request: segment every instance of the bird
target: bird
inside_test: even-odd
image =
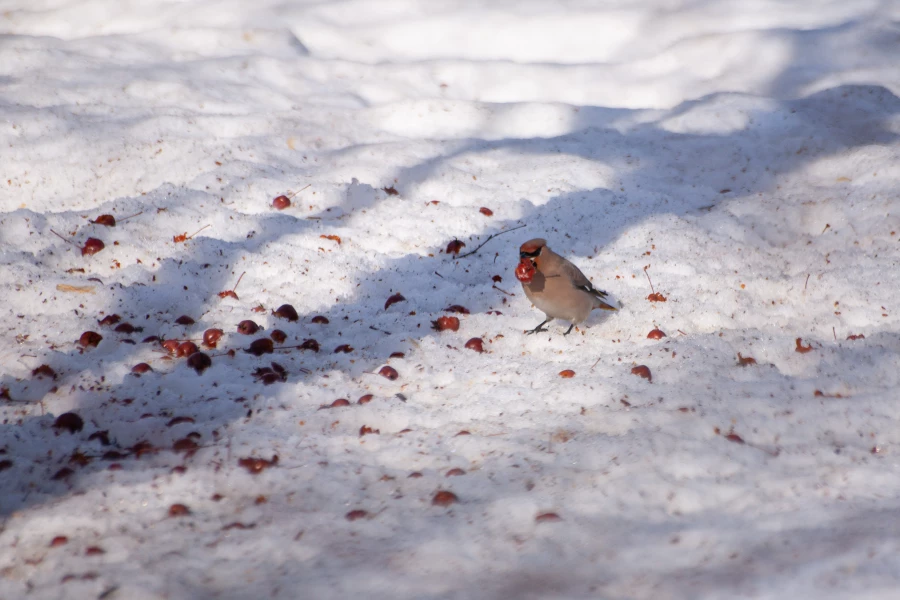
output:
[[[568,335],[574,327],[587,319],[592,310],[598,308],[615,312],[617,308],[606,302],[608,295],[605,291],[597,290],[578,267],[549,248],[545,239],[536,238],[525,242],[520,247],[520,262],[516,269],[516,275],[521,283],[525,295],[537,308],[545,313],[546,319],[525,334],[533,334],[548,330],[542,326],[556,318],[571,322],[569,329],[562,335]]]

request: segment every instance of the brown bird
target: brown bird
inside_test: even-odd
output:
[[[516,276],[520,281],[526,296],[538,309],[544,312],[547,318],[532,330],[525,332],[531,334],[547,330],[544,325],[555,318],[567,320],[572,324],[563,335],[568,335],[576,325],[586,320],[594,308],[613,311],[618,310],[605,301],[608,296],[606,292],[595,289],[590,281],[574,264],[551,250],[544,239],[537,238],[526,242],[520,246],[520,262],[516,270]]]

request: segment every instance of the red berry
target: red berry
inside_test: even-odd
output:
[[[222,329],[210,328],[205,331],[203,335],[203,344],[209,348],[216,348],[218,342],[224,333]]]
[[[632,368],[631,373],[639,376],[646,379],[652,383],[652,375],[650,369],[644,365],[640,365]]]
[[[191,354],[187,361],[187,365],[201,375],[212,363],[211,358],[206,354],[202,352],[196,352]]]
[[[183,504],[177,503],[170,506],[168,512],[169,517],[177,517],[190,515],[190,511],[188,507]]]
[[[84,426],[84,421],[79,415],[73,412],[68,412],[60,415],[53,423],[53,427],[57,429],[66,429],[71,433],[75,433],[81,431]]]
[[[522,258],[515,270],[516,279],[524,283],[530,283],[532,280],[536,272],[536,268],[532,261],[527,258]]]
[[[387,310],[392,304],[406,300],[404,296],[399,293],[395,293],[388,298],[384,305],[384,309]]]
[[[443,331],[448,330],[457,331],[459,330],[460,322],[457,317],[443,316],[432,322],[432,328],[437,331]]]
[[[255,333],[259,330],[259,326],[251,320],[243,320],[238,324],[237,329],[238,333],[246,335],[251,335]]]
[[[97,217],[92,223],[106,226],[110,227],[114,227],[116,225],[116,221],[113,215],[109,214],[104,214]]]
[[[103,250],[105,247],[104,243],[100,240],[96,238],[89,238],[85,243],[81,250],[82,256],[89,256],[97,253]]]
[[[103,339],[101,335],[95,332],[91,331],[86,331],[79,337],[78,344],[84,348],[95,347],[100,343]]]
[[[184,341],[179,344],[176,350],[175,354],[178,358],[191,356],[199,350],[197,346],[194,342],[188,341]]]
[[[298,347],[303,350],[311,350],[315,352],[318,352],[320,348],[319,343],[314,339],[307,339]]]
[[[379,374],[384,377],[390,380],[396,380],[399,376],[398,372],[392,367],[388,366],[384,366],[379,370]]]
[[[455,503],[459,501],[458,497],[453,493],[449,491],[443,490],[437,492],[433,497],[432,501],[432,505],[437,506],[448,506]]]
[[[485,352],[484,351],[482,338],[478,337],[474,337],[467,341],[465,345],[465,348],[481,353]]]
[[[446,250],[446,254],[458,254],[461,250],[466,244],[459,240],[453,240],[448,243]]]
[[[296,310],[289,304],[284,304],[277,309],[273,311],[273,314],[278,317],[283,318],[289,321],[294,322],[298,320],[299,316]]]

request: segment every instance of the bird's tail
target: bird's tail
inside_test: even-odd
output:
[[[619,309],[598,298],[595,301],[595,308],[599,308],[603,310],[613,311],[617,311]]]
[[[590,291],[594,297],[595,302],[593,303],[595,304],[594,308],[599,308],[603,310],[613,311],[617,311],[619,309],[606,302],[608,295],[606,292],[599,290],[594,289]]]

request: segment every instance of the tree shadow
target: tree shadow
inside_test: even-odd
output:
[[[505,298],[490,279],[496,274],[506,276],[520,238],[542,235],[577,261],[592,256],[641,221],[660,214],[683,214],[771,191],[780,173],[797,171],[814,160],[868,144],[891,144],[898,138],[887,122],[900,111],[900,100],[885,88],[874,86],[843,86],[800,99],[779,103],[773,110],[749,109],[738,99],[724,93],[685,103],[658,120],[623,130],[615,125],[623,111],[586,107],[576,112],[574,132],[553,138],[471,140],[451,152],[398,171],[396,178],[407,193],[432,176],[437,168],[467,154],[518,156],[522,155],[579,157],[611,168],[617,175],[605,187],[557,194],[542,204],[526,202],[523,219],[498,220],[467,238],[472,248],[475,240],[525,222],[528,226],[515,235],[498,238],[473,257],[455,261],[440,253],[445,240],[431,249],[436,258],[410,254],[388,261],[384,267],[359,270],[355,296],[321,313],[332,325],[310,326],[311,313],[302,314],[297,324],[267,320],[288,333],[290,345],[315,337],[323,350],[317,354],[294,351],[256,358],[239,352],[235,357],[214,356],[213,367],[196,379],[200,383],[232,378],[240,397],[252,396],[254,367],[284,360],[292,378],[306,371],[344,370],[350,378],[364,377],[396,351],[409,351],[412,342],[429,334],[429,321],[451,304],[463,304],[476,314],[506,309]],[[361,183],[348,185],[343,209],[304,220],[278,213],[262,217],[253,234],[230,242],[198,235],[182,251],[159,262],[148,281],[93,283],[107,288],[108,304],[97,315],[117,313],[144,331],[130,336],[100,330],[106,337],[97,349],[59,348],[38,359],[58,374],[57,379],[1,377],[0,383],[24,414],[3,424],[6,454],[14,463],[4,482],[4,514],[70,491],[72,483],[49,481],[78,452],[105,453],[89,436],[103,430],[119,453],[150,436],[161,449],[176,441],[162,426],[188,389],[174,390],[166,380],[166,371],[186,369],[181,361],[159,361],[160,370],[138,378],[126,372],[143,348],[140,339],[149,335],[196,338],[206,327],[229,327],[202,319],[220,291],[230,288],[242,256],[257,254],[289,237],[319,236],[341,221],[388,199],[387,194]],[[53,388],[68,395],[89,424],[75,436],[51,429],[51,416],[39,416],[39,400]],[[718,134],[674,132],[671,128],[690,128],[692,115],[708,116],[710,110],[738,113],[746,126]],[[119,213],[178,206],[176,190],[165,189],[150,197],[116,201]],[[212,433],[252,408],[252,400],[236,405],[233,397],[218,399],[229,406],[228,417],[197,425],[204,440],[213,440]],[[62,435],[71,440],[69,453],[45,458],[42,438]],[[666,183],[674,177],[693,194],[670,203]],[[171,322],[180,313],[198,318],[198,324],[183,328]],[[385,311],[384,300],[399,290],[407,301]],[[333,354],[332,349],[353,339],[354,353],[345,356]],[[770,157],[752,157],[746,149],[763,145],[772,149]],[[227,346],[240,349],[250,342],[231,334]],[[235,323],[254,314],[235,303]],[[702,165],[691,165],[683,156],[707,156]],[[193,282],[185,291],[177,287],[187,273]],[[111,412],[110,406],[130,397],[134,401]],[[496,315],[497,327],[508,328],[509,320]],[[201,392],[219,398],[222,387]],[[96,470],[104,465],[98,460],[83,469]],[[110,378],[103,374],[109,364],[116,365]],[[817,134],[816,148],[808,139],[812,131]]]
[[[444,166],[468,155],[493,156],[578,157],[614,172],[602,186],[556,194],[540,204],[523,199],[523,218],[496,220],[465,238],[470,248],[487,236],[526,222],[521,232],[499,238],[471,258],[455,260],[442,253],[446,239],[419,254],[405,254],[376,267],[360,266],[354,296],[327,309],[303,311],[296,323],[266,317],[266,333],[277,327],[288,333],[287,346],[315,337],[321,351],[286,350],[258,357],[242,352],[252,338],[229,334],[223,347],[237,350],[233,357],[216,350],[211,368],[194,377],[182,360],[166,360],[160,351],[152,372],[138,377],[129,373],[130,366],[147,356],[141,338],[152,335],[195,339],[206,327],[228,327],[203,317],[218,300],[215,294],[232,286],[243,258],[297,238],[316,240],[390,198],[368,184],[349,183],[342,208],[307,220],[276,213],[261,218],[253,236],[228,241],[201,235],[130,283],[99,281],[109,301],[95,315],[116,313],[144,331],[132,335],[107,332],[98,348],[59,347],[37,359],[58,374],[56,378],[0,376],[0,388],[8,389],[7,414],[20,412],[0,425],[5,472],[0,487],[0,516],[82,492],[101,480],[95,476],[114,465],[145,481],[178,467],[205,468],[191,462],[193,450],[172,451],[178,441],[193,438],[201,447],[221,444],[228,426],[250,422],[266,389],[252,374],[275,360],[288,370],[288,385],[338,370],[351,382],[369,376],[395,352],[408,352],[430,335],[429,322],[450,305],[461,304],[478,316],[495,311],[493,328],[506,331],[536,319],[519,294],[514,299],[496,288],[517,292],[508,275],[521,239],[541,234],[573,260],[587,261],[638,224],[662,214],[705,214],[736,198],[748,198],[773,191],[781,174],[799,171],[814,161],[867,145],[898,142],[889,122],[900,112],[900,99],[884,87],[846,85],[794,100],[774,103],[721,93],[687,102],[651,122],[626,126],[628,111],[583,106],[574,114],[572,133],[551,138],[468,140],[453,150],[396,172],[402,191],[410,195]],[[768,541],[751,553],[757,561],[752,568],[729,565],[688,570],[673,575],[688,591],[745,583],[748,577],[772,573],[778,561],[767,558]],[[72,433],[52,428],[54,415],[41,415],[40,401],[49,393],[65,395],[85,421],[84,429]],[[565,581],[543,581],[542,586],[518,579],[507,586],[496,582],[497,598],[523,594],[528,589],[552,594],[565,589]],[[175,209],[182,200],[177,190],[158,190],[155,208]],[[146,197],[116,201],[122,215],[148,208]],[[726,114],[717,132],[697,132],[713,112]],[[249,305],[234,301],[234,322],[254,316]],[[194,317],[198,323],[183,328],[172,321],[181,313]],[[399,291],[407,300],[385,309],[385,299]],[[761,145],[772,149],[768,157],[757,157],[749,150]],[[837,552],[847,541],[837,539],[822,552]],[[673,203],[669,186],[674,179],[682,195]],[[412,361],[394,359],[399,371],[414,368]],[[348,355],[333,351],[348,341],[354,348]],[[313,315],[327,318],[328,325],[311,324]],[[326,255],[313,249],[302,257],[314,259]],[[179,288],[187,273],[192,280],[188,290]],[[688,157],[705,156],[704,164],[692,164]],[[35,260],[52,262],[51,256],[37,255]],[[501,275],[504,282],[495,286],[492,276]],[[60,450],[48,455],[50,445]]]

